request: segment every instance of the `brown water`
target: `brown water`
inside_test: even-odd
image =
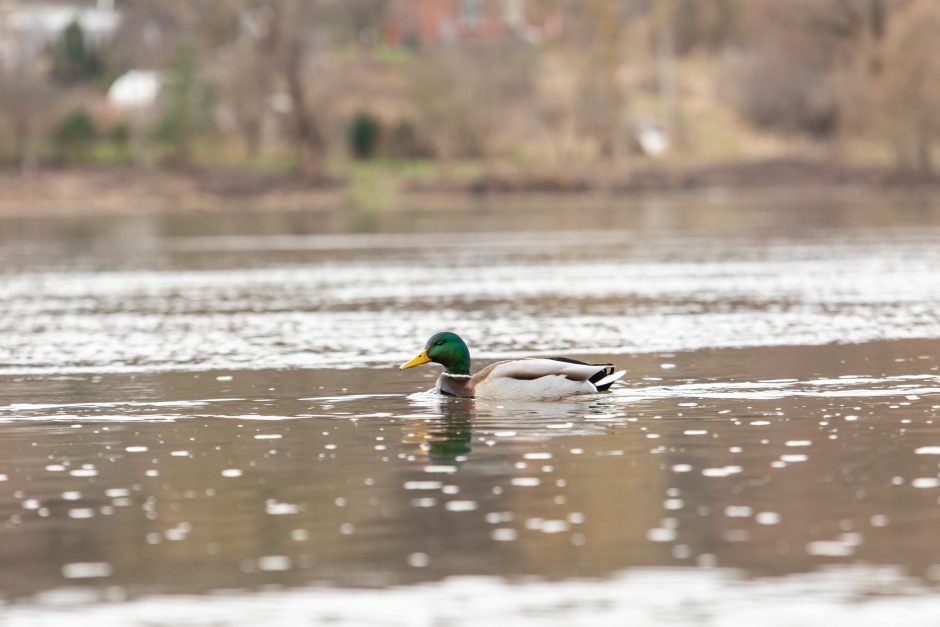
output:
[[[857,205],[829,200],[744,206],[714,202],[622,206],[606,210],[480,211],[362,217],[277,215],[10,221],[1,224],[0,315],[0,583],[8,624],[51,624],[81,616],[96,624],[254,624],[329,620],[341,624],[472,624],[489,612],[509,624],[610,619],[695,624],[714,619],[810,625],[854,612],[863,618],[936,616],[940,547],[940,211],[931,203],[886,200]],[[429,392],[437,373],[432,367],[398,372],[431,332],[447,327],[466,336],[479,365],[511,355],[559,353],[614,361],[630,373],[611,394],[559,403],[512,404],[441,398]]]

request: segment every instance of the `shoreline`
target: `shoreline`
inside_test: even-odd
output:
[[[731,198],[755,202],[804,197],[808,193],[829,198],[864,199],[874,195],[887,198],[920,197],[940,191],[940,177],[808,161],[780,160],[709,166],[677,172],[661,168],[638,169],[619,180],[609,181],[596,174],[559,176],[544,172],[526,175],[488,175],[465,181],[412,181],[390,175],[387,188],[380,194],[362,195],[342,180],[316,186],[290,175],[263,175],[227,170],[192,169],[184,170],[146,169],[50,169],[24,175],[14,171],[0,169],[0,218],[71,217],[102,215],[136,215],[235,211],[244,212],[330,212],[351,208],[371,211],[463,209],[478,206],[506,205],[525,211],[549,203],[598,208],[619,202],[676,201],[720,202]]]

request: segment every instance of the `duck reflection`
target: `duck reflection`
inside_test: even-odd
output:
[[[539,440],[565,435],[603,433],[610,427],[609,417],[621,414],[609,399],[599,399],[555,402],[498,402],[442,396],[433,392],[411,396],[412,405],[428,411],[418,429],[407,432],[403,440],[419,446],[415,455],[433,464],[460,465],[471,454],[474,430],[483,435],[499,432],[511,432],[513,441],[521,442]]]
[[[415,455],[426,459],[430,463],[444,465],[458,465],[465,460],[471,451],[474,411],[472,399],[461,399],[441,396],[432,392],[412,396],[408,399],[415,406],[429,411],[417,430],[407,432],[403,441],[418,445],[418,450]]]
[[[466,408],[452,410],[442,414],[438,423],[433,430],[429,431],[425,441],[428,447],[428,457],[433,463],[448,464],[456,464],[465,460],[471,451],[471,442],[473,433],[471,419],[471,412]]]

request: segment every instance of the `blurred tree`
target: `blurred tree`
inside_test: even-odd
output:
[[[413,159],[430,157],[431,153],[426,144],[422,140],[411,121],[403,119],[396,123],[392,128],[389,134],[387,148],[388,155],[395,159]]]
[[[310,93],[309,63],[317,32],[316,28],[325,0],[239,0],[233,4],[238,7],[240,18],[239,40],[234,58],[244,60],[244,64],[236,62],[229,66],[231,71],[225,82],[229,94],[238,94],[233,107],[235,116],[250,152],[257,150],[265,117],[272,108],[289,118],[291,130],[286,137],[298,154],[300,171],[307,178],[313,180],[322,178],[321,164],[326,150],[326,141],[320,129]]]
[[[476,48],[449,48],[423,51],[410,67],[411,97],[418,114],[418,136],[431,142],[435,155],[445,167],[456,157],[488,157],[511,151],[518,145],[514,134],[525,128],[527,120],[531,119],[530,107],[534,97],[533,74],[534,57],[529,47],[513,42]]]
[[[720,50],[733,43],[740,33],[742,8],[738,0],[678,0],[670,11],[672,26],[675,33],[675,43],[677,54],[684,55],[698,50],[711,51]],[[663,3],[661,0],[655,4],[658,10]]]
[[[882,123],[896,150],[901,165],[916,168],[925,173],[933,171],[932,146],[940,137],[940,6],[933,0],[917,0],[900,11],[887,29],[881,59],[883,67],[876,85],[877,101],[880,105]]]
[[[271,5],[275,20],[271,43],[275,49],[282,75],[286,83],[297,146],[301,156],[302,172],[308,179],[322,178],[321,164],[326,148],[326,142],[312,109],[306,79],[306,68],[311,40],[311,24],[316,5],[299,0],[282,0]]]
[[[576,24],[579,31],[579,38],[584,44],[584,53],[581,57],[583,64],[577,114],[580,124],[595,139],[602,157],[612,162],[618,169],[626,165],[629,157],[628,100],[626,87],[621,74],[624,61],[625,28],[629,20],[647,9],[630,2],[625,3],[620,0],[599,0],[581,5]]]
[[[241,143],[246,155],[290,153],[304,176],[322,179],[327,154],[350,142],[348,121],[361,109],[383,120],[408,120],[396,131],[385,132],[377,149],[395,155],[436,155],[445,166],[456,157],[519,163],[518,157],[553,164],[600,159],[618,176],[630,165],[632,140],[640,124],[654,123],[669,134],[673,145],[695,151],[709,116],[725,119],[737,151],[782,145],[745,129],[713,100],[724,97],[742,117],[765,131],[802,137],[787,147],[805,147],[807,138],[831,150],[856,146],[855,138],[887,140],[906,166],[929,169],[935,136],[934,19],[939,0],[605,0],[539,0],[525,3],[525,25],[501,42],[456,42],[399,53],[380,47],[387,0],[121,0],[122,24],[116,43],[100,50],[88,44],[79,24],[72,24],[48,50],[50,65],[0,79],[0,150],[27,163],[36,163],[36,142],[55,135],[50,129],[58,85],[75,86],[108,73],[102,67],[166,68],[166,82],[158,111],[125,118],[154,134],[175,160],[188,160],[198,139],[215,129],[222,149]],[[714,95],[710,83],[719,64],[727,70]],[[681,115],[683,109],[702,114],[703,125]],[[360,139],[369,136],[368,125],[355,125]],[[691,141],[681,144],[686,127]]]
[[[104,70],[104,63],[97,50],[87,45],[83,30],[78,21],[72,21],[66,28],[51,50],[52,65],[51,72],[54,79],[65,84],[69,84],[93,80]]]
[[[58,93],[50,84],[39,76],[23,69],[11,71],[0,70],[0,141],[5,137],[10,141],[6,150],[0,144],[0,154],[18,163],[22,172],[26,175],[38,166],[40,140],[45,136],[51,117],[50,113],[57,101]]]
[[[192,46],[184,45],[177,52],[176,57],[164,74],[160,114],[152,132],[154,139],[166,147],[172,160],[182,163],[188,162],[191,158],[194,141],[212,129],[214,125],[213,109],[214,103],[213,86],[200,75],[198,54]]]
[[[270,54],[258,50],[254,41],[244,40],[237,43],[220,56],[220,62],[217,73],[219,80],[222,98],[231,115],[246,152],[251,157],[257,156],[261,150],[266,123],[273,115],[272,101],[278,92],[278,73],[276,63]]]
[[[676,31],[680,32],[679,40],[681,46],[681,22],[678,16],[684,15],[688,10],[683,4],[661,0],[657,5],[654,14],[656,25],[655,35],[657,64],[657,79],[661,121],[669,141],[680,144],[681,119],[679,109]],[[724,3],[709,2],[696,6],[711,6]],[[692,46],[691,42],[685,45]]]
[[[827,101],[837,108],[838,121],[844,134],[850,132],[862,137],[880,134],[894,148],[899,166],[928,172],[932,170],[932,146],[940,132],[940,5],[934,0],[870,0],[851,2],[844,0],[801,0],[797,8],[812,45],[825,56]]]
[[[724,91],[726,98],[749,121],[759,127],[783,133],[795,133],[821,138],[833,138],[838,129],[840,110],[832,81],[833,71],[838,67],[839,51],[847,45],[842,39],[829,36],[830,20],[841,23],[841,0],[793,0],[789,3],[779,3],[772,0],[753,0],[753,4],[748,5],[740,50],[726,59],[730,79]]]
[[[351,44],[362,47],[370,47],[380,42],[381,31],[383,27],[389,0],[319,0],[321,5],[321,21],[331,25],[336,37],[345,44]]]

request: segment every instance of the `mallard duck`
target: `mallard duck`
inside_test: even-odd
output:
[[[592,394],[608,390],[612,384],[625,374],[626,370],[616,371],[612,364],[590,364],[566,358],[529,358],[495,362],[474,375],[470,375],[470,354],[465,342],[453,332],[440,332],[431,337],[418,355],[400,366],[401,370],[432,362],[444,365],[444,371],[437,382],[437,389],[443,394],[452,396],[499,400],[557,400],[578,394]]]

